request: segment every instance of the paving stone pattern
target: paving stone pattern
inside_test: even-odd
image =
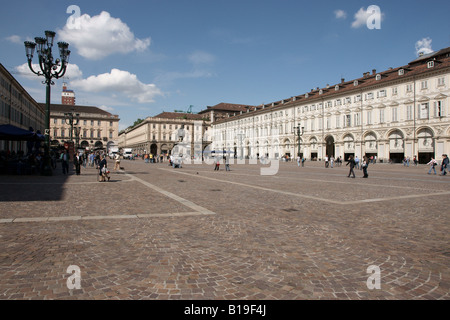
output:
[[[231,164],[231,172],[213,170],[212,165],[186,164],[180,169],[173,169],[165,163],[147,164],[140,160],[123,161],[124,171],[112,172],[110,182],[98,182],[96,169],[83,167],[80,175],[62,175],[59,166],[52,177],[34,176],[0,176],[0,299],[228,299],[284,300],[305,299],[450,299],[450,281],[450,177],[427,175],[428,167],[422,165],[407,168],[400,165],[377,164],[369,166],[369,179],[361,179],[363,171],[355,170],[357,179],[347,178],[348,167],[324,168],[323,163],[308,162],[303,169],[292,162],[281,162],[278,174],[271,176],[260,176],[261,165]],[[67,281],[71,275],[66,269],[72,265],[79,266],[81,289],[68,289]],[[378,266],[380,271],[380,289],[368,289],[369,266]]]

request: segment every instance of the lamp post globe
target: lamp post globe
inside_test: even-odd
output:
[[[54,85],[53,78],[58,79],[64,76],[66,72],[70,54],[70,50],[68,50],[68,44],[64,42],[58,42],[60,57],[61,58],[54,60],[52,50],[54,39],[57,33],[47,30],[45,33],[45,37],[36,37],[34,42],[28,41],[24,42],[27,60],[29,68],[32,72],[38,76],[42,76],[46,79],[42,82],[46,85],[46,100],[45,123],[45,134],[44,157],[43,175],[52,175],[52,171],[50,155],[50,101],[51,85]],[[32,62],[35,50],[38,54],[39,70],[35,71]]]

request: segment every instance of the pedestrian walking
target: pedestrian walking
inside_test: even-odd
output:
[[[83,162],[82,157],[78,154],[76,153],[74,156],[73,162],[75,169],[76,175],[80,175],[82,162]]]
[[[360,169],[359,163],[360,161],[357,155],[354,160],[355,162],[355,167],[356,169]]]
[[[329,164],[329,159],[327,154],[324,159],[325,161],[325,168],[328,168]]]
[[[362,166],[363,173],[363,177],[361,178],[368,178],[368,173],[367,171],[369,163],[369,159],[365,156],[363,159]]]
[[[67,149],[65,149],[61,155],[60,159],[62,164],[62,171],[64,175],[69,173],[69,155]]]
[[[441,174],[439,175],[445,175],[447,174],[446,170],[449,163],[449,159],[447,155],[446,154],[442,154],[443,158],[441,166]]]
[[[300,155],[297,157],[297,162],[299,168],[300,166],[301,159]]]
[[[218,157],[217,157],[215,162],[215,166],[214,171],[219,171],[220,163],[220,161]]]
[[[437,162],[434,158],[430,158],[432,159],[426,164],[430,166],[430,171],[429,169],[428,174],[431,174],[431,171],[434,171],[434,175],[438,174],[436,172],[435,166],[438,164]]]
[[[106,156],[102,155],[102,158],[100,162],[99,163],[99,177],[100,177],[99,181],[102,182],[106,181],[106,178],[109,182],[110,178],[108,173]]]
[[[349,178],[352,174],[352,178],[355,178],[354,168],[355,166],[355,158],[354,160],[353,156],[350,156],[347,162],[347,165],[346,166],[350,165],[350,168],[348,176]]]
[[[95,157],[94,153],[91,152],[89,155],[89,163],[90,167],[94,167]]]
[[[117,152],[114,157],[115,163],[113,171],[114,169],[114,171],[119,170],[120,170],[120,154]]]
[[[230,171],[229,156],[226,156],[225,161],[225,165],[226,171]]]

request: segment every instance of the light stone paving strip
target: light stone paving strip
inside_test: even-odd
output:
[[[133,219],[138,219],[162,217],[179,217],[201,215],[215,215],[215,213],[200,206],[190,201],[176,195],[151,184],[130,174],[126,173],[124,174],[131,179],[127,181],[137,181],[142,184],[194,210],[193,212],[164,213],[162,214],[148,214],[126,215],[108,215],[86,216],[53,217],[44,217],[22,218],[6,218],[0,219],[0,224],[9,223],[45,222],[71,221],[90,220],[102,220]]]
[[[212,178],[179,171],[176,171],[177,174],[181,174],[219,182],[232,184],[266,191],[292,196],[320,201],[335,204],[341,205],[358,204],[374,202],[379,202],[395,200],[416,198],[436,196],[445,195],[450,195],[450,191],[444,192],[434,192],[430,194],[426,193],[383,198],[364,199],[360,200],[350,201],[343,201],[333,200],[325,198],[316,197],[308,195],[302,194],[279,190],[271,188],[266,188],[258,186],[220,179]],[[158,168],[157,169],[172,172],[176,172],[169,169]],[[316,182],[320,182],[320,180],[315,180]]]
[[[125,173],[126,176],[130,176],[133,179],[154,190],[165,195],[170,198],[181,203],[186,206],[190,208],[195,210],[197,212],[207,215],[214,215],[215,213],[192,202],[160,188],[143,180],[132,175],[127,173]]]

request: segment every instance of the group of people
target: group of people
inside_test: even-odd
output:
[[[224,158],[223,156],[223,160],[225,164],[225,167],[226,171],[231,171],[230,168],[230,164],[229,157],[225,156]],[[221,160],[220,157],[216,157],[215,162],[214,172],[215,171],[219,171],[220,169]]]
[[[166,158],[168,160],[170,160],[170,156],[167,154],[160,154],[159,156],[155,154],[156,155],[149,153],[151,154],[143,154],[142,157],[145,163],[160,163],[164,162],[164,158]]]
[[[347,161],[347,165],[345,166],[350,166],[348,177],[355,178],[354,168],[358,166],[359,168],[359,158],[356,162],[357,157],[355,158],[351,155]],[[361,178],[368,178],[368,171],[367,171],[369,163],[369,158],[366,156],[364,156],[362,160],[361,167],[362,172],[363,170],[363,177]]]
[[[411,161],[410,157],[408,156],[406,157],[404,157],[402,161],[403,165],[409,167],[409,165]],[[418,164],[418,160],[416,156],[414,156],[412,162],[413,160],[414,165],[417,166]]]
[[[447,155],[448,154],[444,154],[442,155],[443,159],[441,163],[440,174],[442,176],[447,175],[447,168],[449,164],[449,159]],[[437,174],[436,169],[435,167],[439,165],[439,164],[434,158],[430,158],[432,159],[426,164],[430,166],[430,171],[429,169],[428,174],[432,174],[431,173],[433,170],[435,175]]]
[[[329,158],[327,154],[324,159],[325,164],[325,168],[331,167],[332,169],[334,166],[334,164],[335,162],[337,166],[341,166],[342,164],[342,158],[341,156],[335,159],[333,156],[330,157]]]
[[[85,153],[75,153],[73,157],[73,164],[75,171],[76,175],[81,175],[81,166],[87,167],[89,160],[89,166],[93,167],[95,166],[99,171],[99,181],[101,182],[110,180],[110,172],[107,165],[106,155],[98,152],[89,154]],[[64,175],[69,173],[69,164],[70,158],[68,150],[65,148],[59,157],[62,167],[62,172]],[[120,169],[120,155],[115,156],[115,164],[114,171],[118,168]]]

